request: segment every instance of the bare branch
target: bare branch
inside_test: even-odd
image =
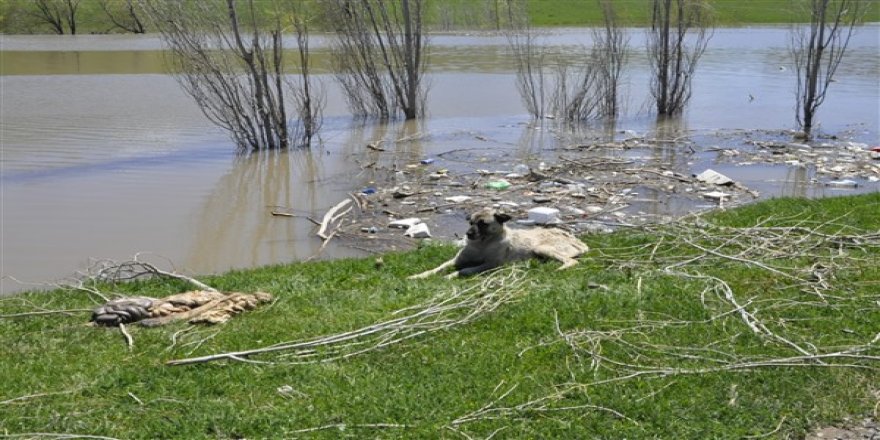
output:
[[[260,23],[252,0],[247,0],[240,11],[236,0],[208,0],[196,2],[182,2],[171,0],[144,0],[145,9],[168,47],[176,78],[183,88],[196,102],[207,118],[228,132],[242,149],[254,150],[287,148],[292,145],[308,146],[319,128],[323,102],[309,76],[307,22],[297,3],[271,3],[275,7],[272,25]],[[286,14],[283,5],[292,5],[303,79],[299,82],[290,81],[283,87],[286,75],[281,40],[281,16]],[[294,95],[299,121],[288,122],[287,93]]]
[[[362,116],[373,115],[382,118],[392,117],[399,111],[408,119],[413,119],[423,114],[426,93],[423,79],[426,68],[426,58],[427,38],[423,31],[423,21],[424,15],[423,0],[402,0],[398,3],[378,0],[322,0],[320,4],[325,15],[324,22],[333,24],[336,37],[334,44],[334,61],[338,72],[336,76],[354,113]]]

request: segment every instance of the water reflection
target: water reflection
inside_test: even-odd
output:
[[[231,169],[219,179],[195,217],[193,227],[194,235],[192,245],[186,259],[186,266],[201,272],[305,259],[316,253],[322,243],[314,235],[314,225],[307,217],[316,218],[343,195],[333,187],[324,184],[324,162],[319,151],[300,149],[287,151],[273,151],[250,153],[236,158]],[[271,211],[293,212],[297,217],[272,216]],[[338,249],[331,256],[355,255],[355,252]]]
[[[16,51],[0,51],[0,75],[28,75],[49,73],[56,74],[79,75],[118,74],[167,74],[163,51],[42,51],[38,52]]]

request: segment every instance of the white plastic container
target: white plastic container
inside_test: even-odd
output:
[[[388,228],[396,228],[407,229],[422,222],[422,220],[418,218],[406,218],[404,219],[396,220],[389,223]]]
[[[431,236],[428,226],[424,223],[418,223],[408,228],[404,235],[409,237],[418,238],[427,238]]]
[[[528,211],[528,219],[535,222],[537,224],[549,224],[553,223],[558,222],[559,210],[554,208],[546,207],[536,207]]]

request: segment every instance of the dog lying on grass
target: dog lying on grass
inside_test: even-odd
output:
[[[503,224],[512,218],[491,208],[486,208],[471,215],[469,219],[470,226],[467,232],[467,244],[454,258],[433,269],[408,277],[412,279],[423,278],[437,274],[453,266],[457,270],[446,276],[448,278],[471,275],[495,268],[509,262],[535,258],[547,258],[560,261],[563,265],[557,270],[564,270],[577,264],[576,258],[588,250],[588,246],[568,232],[558,229],[535,229],[521,230],[511,229]]]

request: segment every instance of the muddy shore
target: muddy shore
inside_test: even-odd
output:
[[[827,195],[880,191],[880,153],[877,146],[853,141],[845,134],[829,136],[806,142],[793,132],[756,130],[708,133],[672,133],[662,137],[623,130],[603,139],[578,137],[555,132],[556,145],[532,156],[530,160],[515,160],[501,148],[484,148],[492,140],[475,135],[471,146],[463,146],[423,157],[394,155],[400,145],[412,141],[430,142],[430,134],[420,134],[391,142],[366,145],[360,168],[374,176],[371,185],[351,194],[351,207],[324,220],[327,230],[344,245],[372,253],[411,249],[424,239],[451,241],[460,239],[468,213],[489,205],[513,215],[516,227],[558,226],[579,234],[601,233],[648,223],[667,222],[686,214],[743,205],[764,197],[761,178],[745,182],[736,179],[739,169],[746,175],[783,169],[797,187]],[[408,224],[420,224],[419,228],[408,230]]]

